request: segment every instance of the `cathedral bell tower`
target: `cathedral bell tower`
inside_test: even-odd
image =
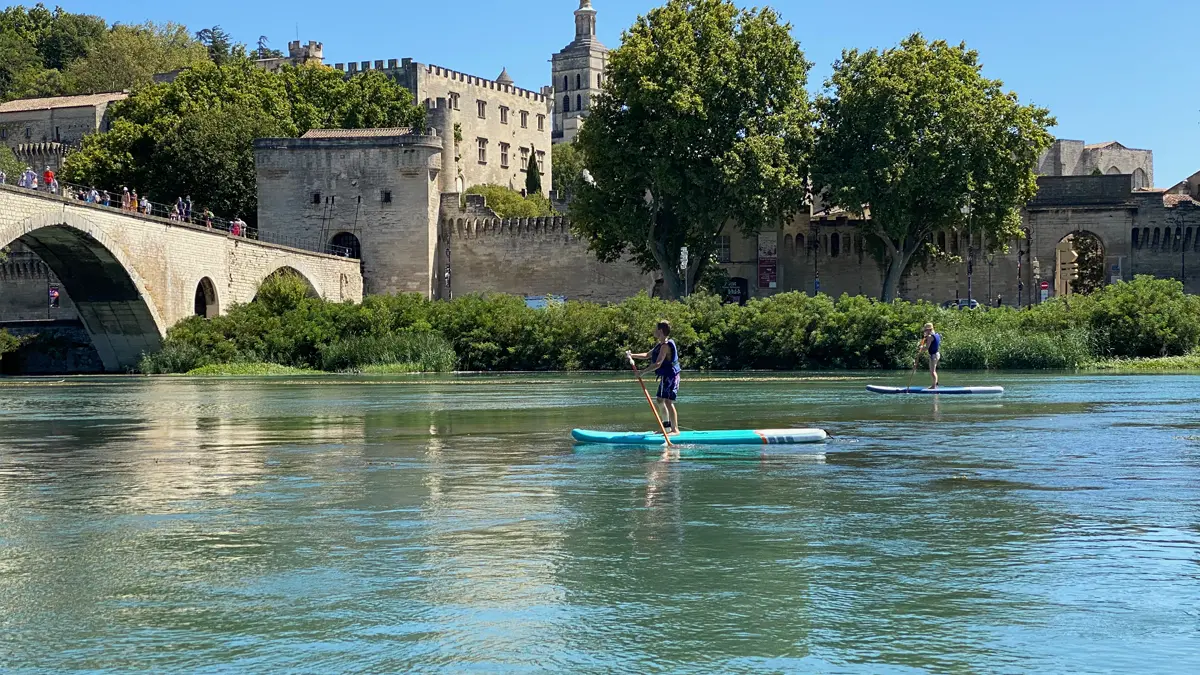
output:
[[[596,11],[592,6],[591,0],[580,0],[580,6],[575,12],[575,39],[563,49],[552,57],[552,84],[554,92],[554,103],[552,137],[553,143],[568,142],[573,140],[587,115],[593,100],[602,88],[608,50],[596,37]]]

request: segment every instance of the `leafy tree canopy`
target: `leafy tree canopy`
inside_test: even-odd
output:
[[[1053,141],[1047,129],[1056,123],[1045,108],[1020,104],[1015,94],[1003,91],[1001,82],[983,77],[977,53],[962,44],[953,47],[942,41],[929,42],[916,33],[891,50],[844,51],[826,85],[827,93],[817,100],[818,121],[812,183],[821,190],[823,202],[861,215],[869,204],[869,218],[863,227],[872,249],[879,252],[884,271],[883,300],[895,298],[900,279],[912,263],[930,254],[929,239],[934,231],[965,227],[998,247],[1020,234],[1020,207],[1036,194],[1035,160]]]
[[[550,216],[555,214],[548,198],[539,193],[530,193],[526,196],[522,196],[519,192],[505,186],[490,184],[482,184],[470,187],[466,190],[466,194],[476,194],[484,196],[488,207],[492,209],[500,218],[524,218]]]
[[[572,221],[601,260],[613,260],[627,254],[646,268],[662,271],[666,296],[679,297],[685,284],[678,271],[681,246],[690,248],[689,281],[702,277],[718,236],[729,223],[749,236],[788,217],[806,202],[807,157],[811,143],[811,111],[805,85],[810,66],[786,24],[771,8],[742,10],[729,0],[673,0],[641,17],[623,35],[621,46],[610,53],[605,83],[576,142],[595,183],[580,186],[571,207]]]
[[[560,195],[575,194],[583,180],[582,175],[584,168],[583,157],[578,147],[573,143],[559,143],[552,146],[552,161],[553,175],[552,188]]]
[[[425,112],[412,103],[411,94],[379,72],[368,71],[346,81],[337,71],[323,66],[283,67],[277,74],[264,71],[247,58],[235,57],[220,66],[208,61],[181,73],[173,82],[148,86],[110,107],[111,130],[86,137],[80,149],[67,157],[63,172],[68,181],[117,189],[126,185],[159,202],[172,203],[178,196],[191,195],[198,211],[205,207],[227,216],[239,216],[254,223],[257,203],[253,147],[254,138],[296,136],[312,128],[360,128],[370,126],[422,126]]]

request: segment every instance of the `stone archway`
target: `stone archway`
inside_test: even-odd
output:
[[[211,319],[217,317],[220,313],[218,297],[215,285],[209,277],[204,277],[199,282],[196,288],[194,302],[194,311],[197,316]]]
[[[317,286],[313,282],[310,277],[300,270],[294,267],[285,265],[277,268],[265,276],[259,284],[260,289],[262,284],[274,278],[287,277],[295,278],[303,282],[306,289],[305,293],[307,297],[315,298],[324,297]],[[254,300],[258,300],[258,294],[256,290]]]
[[[122,248],[91,222],[69,211],[37,214],[23,221],[0,228],[0,248],[17,241],[31,250],[54,272],[73,301],[82,323],[89,334],[106,372],[126,372],[136,369],[142,355],[159,349],[166,327],[160,311],[151,301],[145,284],[138,276]]]
[[[1069,241],[1073,250],[1077,253],[1078,277],[1071,282],[1071,293],[1076,294],[1084,294],[1093,292],[1105,285],[1106,275],[1106,250],[1103,240],[1095,233],[1084,230],[1076,230],[1065,235],[1059,242]]]

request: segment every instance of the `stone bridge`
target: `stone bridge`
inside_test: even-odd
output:
[[[233,304],[250,302],[264,279],[283,270],[297,273],[307,281],[314,294],[330,300],[360,302],[364,288],[359,260],[332,256],[233,236],[199,226],[123,212],[116,209],[7,186],[0,186],[0,248],[19,242],[38,254],[60,279],[93,341],[107,372],[126,372],[136,366],[142,353],[157,350],[167,329],[178,321],[197,314],[216,316]]]

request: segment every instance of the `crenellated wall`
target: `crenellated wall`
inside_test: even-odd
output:
[[[529,296],[560,295],[572,300],[616,302],[643,291],[652,292],[655,275],[645,273],[633,262],[601,263],[588,250],[588,243],[572,233],[567,219],[562,216],[502,219],[490,209],[481,195],[467,195],[461,207],[458,194],[445,194],[442,200],[438,265],[441,275],[438,297],[445,298],[470,293],[495,292]],[[450,267],[450,282],[447,288],[445,273],[447,262]]]

